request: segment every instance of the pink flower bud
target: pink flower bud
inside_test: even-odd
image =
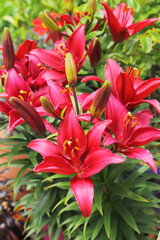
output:
[[[93,67],[95,67],[99,62],[101,58],[101,47],[99,39],[96,37],[92,39],[92,41],[89,48],[89,53],[88,53],[90,61],[90,65]]]
[[[4,29],[3,47],[3,58],[4,64],[7,70],[9,70],[14,67],[14,65],[15,57],[13,44],[9,30],[6,26]]]
[[[104,111],[109,99],[110,94],[111,90],[111,83],[108,79],[107,81],[105,81],[101,88],[98,91],[92,103],[90,112],[91,118],[97,118],[101,116]]]
[[[77,72],[75,63],[71,53],[66,53],[65,62],[65,69],[68,82],[71,87],[75,87],[77,82]]]
[[[28,125],[36,132],[41,135],[45,135],[46,129],[42,119],[37,111],[30,105],[24,101],[20,99],[15,97],[11,97],[10,100],[9,100],[12,105],[18,112]]]

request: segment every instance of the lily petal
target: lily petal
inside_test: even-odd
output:
[[[89,177],[101,171],[106,166],[110,164],[115,164],[122,163],[124,160],[124,158],[118,154],[113,153],[108,149],[100,147],[99,148],[95,148],[91,150],[90,150],[85,159],[82,165],[82,175],[84,178]]]
[[[63,154],[67,157],[67,153],[64,154],[64,143],[68,143],[66,141],[70,142],[69,143],[69,145],[71,140],[72,144],[74,149],[75,146],[75,150],[74,151],[77,158],[78,159],[80,159],[80,157],[84,152],[86,148],[87,142],[85,134],[78,121],[76,118],[75,110],[72,108],[67,111],[64,118],[61,122],[59,128],[57,140],[57,144],[60,151]],[[69,154],[68,158],[72,159],[72,154]]]
[[[147,150],[140,148],[133,148],[129,149],[121,152],[125,155],[133,159],[136,158],[141,160],[151,167],[156,174],[157,172],[157,167],[153,159],[153,157],[151,153]]]
[[[56,155],[52,156],[44,158],[45,159],[32,170],[35,172],[50,172],[65,175],[69,175],[75,173],[75,169],[74,168],[65,158],[60,155]]]
[[[102,121],[97,123],[88,131],[87,136],[87,149],[88,151],[93,148],[98,147],[99,147],[101,146],[101,142],[102,136],[106,128],[111,122],[111,120],[104,120],[106,121]]]
[[[92,180],[91,178],[81,178],[81,179],[76,176],[71,180],[71,182],[70,183],[73,194],[74,192],[75,197],[80,209],[81,209],[82,213],[85,218],[90,216],[91,214],[93,201],[94,193],[93,185]]]
[[[116,96],[118,95],[116,87],[117,78],[118,76],[123,70],[115,60],[108,58],[110,59],[105,60],[107,61],[107,64],[105,68],[105,80],[110,80],[111,82],[111,89],[112,93]]]
[[[59,155],[59,152],[56,144],[53,142],[49,140],[45,139],[34,139],[36,140],[32,140],[29,144],[28,147],[38,152],[44,157],[55,155]]]
[[[66,44],[69,51],[72,55],[75,61],[76,65],[79,63],[82,58],[82,57],[84,53],[85,47],[85,34],[84,29],[85,25],[80,25],[71,35],[68,39],[67,44]]]
[[[153,141],[160,139],[160,130],[152,127],[139,127],[141,128],[137,128],[133,133],[134,134],[132,134],[130,139],[128,139],[126,144],[129,146],[140,146],[145,145]]]

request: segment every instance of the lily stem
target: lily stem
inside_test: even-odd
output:
[[[77,97],[75,89],[75,87],[72,87],[73,96],[75,101],[76,109],[77,115],[79,115],[79,110]]]
[[[114,43],[108,51],[107,54],[109,54],[114,48],[117,44],[117,42],[114,42]]]

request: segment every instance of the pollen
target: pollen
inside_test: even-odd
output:
[[[125,127],[126,127],[130,125],[131,129],[132,128],[136,125],[139,126],[139,124],[137,120],[137,117],[134,117],[129,111],[123,120],[125,122],[126,120]]]
[[[72,137],[70,137],[68,141],[68,139],[63,142],[63,152],[64,156],[65,154],[70,152],[72,158],[75,158],[75,151],[82,151],[82,150],[80,147],[79,149],[80,143],[78,138],[76,138],[75,143],[76,141],[76,146],[74,143]]]
[[[70,85],[66,85],[64,90],[60,90],[59,93],[61,93],[62,91],[63,94],[68,91],[69,92],[72,94],[73,94],[72,89],[68,86]]]

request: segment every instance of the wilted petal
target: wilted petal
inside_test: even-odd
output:
[[[93,185],[92,180],[91,178],[81,178],[81,179],[76,176],[70,181],[71,188],[75,196],[75,197],[80,209],[81,209],[82,213],[85,218],[90,216],[91,214],[93,201],[94,193]]]
[[[84,178],[89,177],[101,171],[106,166],[110,164],[115,164],[122,163],[124,160],[125,159],[121,156],[117,154],[113,153],[108,149],[100,147],[98,148],[97,148],[90,150],[85,159],[82,165],[82,175]]]
[[[139,148],[133,148],[129,149],[121,152],[125,155],[133,159],[136,158],[140,160],[141,160],[147,164],[152,168],[155,173],[157,173],[157,167],[153,159],[153,157],[151,153],[147,150]]]
[[[44,160],[33,169],[35,173],[36,172],[50,172],[65,175],[69,175],[74,173],[75,171],[74,167],[63,157],[60,155],[53,155],[55,156],[51,156],[44,158]]]
[[[53,142],[49,140],[45,139],[34,139],[36,140],[32,140],[29,144],[28,147],[38,152],[44,157],[55,155],[59,155],[59,152],[56,144]]]

